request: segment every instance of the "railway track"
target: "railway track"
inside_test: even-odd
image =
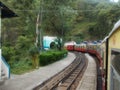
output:
[[[77,84],[78,85],[81,78],[86,68],[87,64],[87,59],[86,59],[84,54],[80,53],[76,53],[76,57],[74,61],[67,67],[62,71],[52,77],[46,81],[39,85],[34,88],[33,90],[75,90],[77,88]]]

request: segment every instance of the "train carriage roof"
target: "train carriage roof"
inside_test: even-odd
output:
[[[0,1],[0,6],[2,15],[1,13],[1,17],[3,18],[7,18],[16,17],[17,15],[11,10],[7,7]]]
[[[86,46],[86,44],[82,43],[80,44],[76,44],[76,46]]]
[[[109,36],[107,36],[103,39],[101,44],[103,44],[105,41],[106,43],[106,41],[108,37]]]
[[[120,19],[114,26],[111,32],[109,33],[108,38],[120,27]]]

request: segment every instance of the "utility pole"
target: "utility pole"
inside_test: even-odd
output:
[[[40,3],[40,9],[37,16],[36,29],[36,40],[35,44],[41,51],[43,49],[43,45],[42,34],[42,22],[43,8],[43,0],[41,0]]]
[[[40,11],[40,49],[43,50],[43,38],[42,25],[43,13],[43,0],[41,0]]]
[[[38,46],[38,42],[39,30],[38,31],[39,25],[39,12],[37,16],[36,27],[36,41],[35,44],[37,48]]]

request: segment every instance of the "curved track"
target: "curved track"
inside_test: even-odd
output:
[[[77,86],[78,85],[81,78],[85,70],[87,65],[87,61],[84,55],[85,54],[80,53],[76,53],[76,59],[67,67],[62,71],[57,74],[48,80],[44,82],[40,85],[34,88],[33,90],[75,90]]]

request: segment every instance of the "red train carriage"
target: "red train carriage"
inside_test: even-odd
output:
[[[69,41],[71,42],[66,42],[64,45],[65,48],[69,51],[73,51],[74,49],[75,44],[76,46],[76,42],[74,41]]]
[[[86,52],[86,44],[78,44],[74,46],[74,49],[75,51]]]
[[[93,44],[91,43],[87,45],[87,52],[92,54],[96,54],[96,50],[97,44]]]
[[[66,47],[68,51],[73,51],[74,49],[74,45],[67,45],[67,47]]]
[[[102,58],[100,57],[100,53],[97,51],[99,51],[98,48],[99,50],[99,45],[98,44],[90,43],[86,43],[88,44],[83,44],[69,45],[67,46],[67,50],[71,51],[75,51],[89,53],[95,55],[98,59],[99,60],[95,62],[98,63],[97,66],[98,64],[97,69],[97,82],[99,83],[97,87],[97,88],[101,87],[101,89],[99,90],[103,89],[104,85],[101,83],[103,83],[102,78],[103,78],[102,67],[103,66],[102,63]]]

